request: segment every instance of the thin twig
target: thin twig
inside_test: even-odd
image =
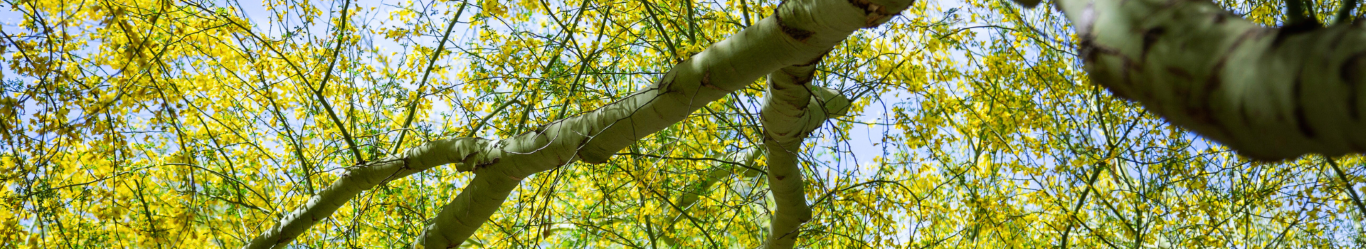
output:
[[[1363,216],[1366,216],[1366,207],[1363,203],[1353,187],[1354,184],[1347,178],[1346,172],[1342,170],[1340,166],[1331,158],[1325,157],[1330,165],[1336,173],[1337,177],[1344,185],[1344,189],[1348,192],[1354,203]]]

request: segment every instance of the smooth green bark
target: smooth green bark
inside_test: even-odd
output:
[[[442,210],[424,232],[417,244],[425,248],[446,248],[459,246],[498,208],[513,188],[525,177],[579,160],[590,163],[603,163],[618,151],[646,136],[680,121],[701,107],[749,84],[765,74],[787,66],[808,64],[818,59],[856,30],[881,24],[911,4],[909,0],[867,2],[863,1],[793,0],[780,5],[773,15],[764,19],[675,66],[649,88],[634,93],[629,97],[584,114],[551,123],[541,130],[500,141],[491,153],[501,154],[496,163],[475,170],[476,178]]]
[[[271,248],[284,246],[319,221],[328,217],[341,206],[363,191],[385,182],[404,177],[437,166],[455,163],[458,170],[466,171],[482,163],[488,163],[490,159],[487,154],[476,154],[483,148],[491,145],[488,140],[475,138],[457,138],[433,141],[409,150],[401,156],[387,158],[349,169],[336,182],[321,190],[307,201],[305,205],[281,219],[276,226],[266,231],[248,243],[244,248]]]
[[[701,107],[749,84],[765,74],[786,66],[808,64],[819,58],[857,29],[878,26],[908,6],[911,0],[848,1],[830,0],[794,0],[783,3],[773,15],[712,46],[671,69],[651,87],[590,112],[550,123],[542,129],[497,141],[469,138],[438,141],[414,150],[400,159],[390,159],[353,168],[340,180],[281,221],[277,226],[255,239],[247,248],[264,248],[285,245],[318,221],[325,218],[361,191],[368,189],[385,180],[390,180],[446,163],[459,162],[458,170],[475,172],[475,178],[439,212],[417,241],[415,247],[446,248],[459,246],[493,214],[521,180],[528,176],[579,160],[591,163],[603,163],[618,151],[640,139],[679,121]],[[423,162],[414,166],[414,160]]]
[[[1135,101],[1172,123],[1223,144],[1250,158],[1267,161],[1287,160],[1313,153],[1329,156],[1366,152],[1366,59],[1366,33],[1360,22],[1321,28],[1314,24],[1273,28],[1263,27],[1241,18],[1208,1],[1130,0],[1058,0],[1054,2],[1077,29],[1082,59],[1091,80],[1105,87],[1117,96]]]
[[[848,99],[832,90],[808,85],[816,69],[816,63],[783,68],[770,74],[765,103],[760,115],[764,133],[764,147],[767,154],[767,175],[776,210],[771,218],[769,236],[764,244],[766,248],[793,248],[799,233],[800,225],[811,219],[812,214],[805,197],[803,177],[801,173],[799,153],[804,139],[830,117],[843,115],[849,105]]]

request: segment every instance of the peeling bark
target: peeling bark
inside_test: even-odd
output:
[[[1136,101],[1168,122],[1225,145],[1249,158],[1265,161],[1287,160],[1314,153],[1330,156],[1366,152],[1366,123],[1361,119],[1366,108],[1366,86],[1366,36],[1360,22],[1322,28],[1315,25],[1297,25],[1275,28],[1263,27],[1238,17],[1207,0],[1054,0],[1077,30],[1081,55],[1090,79],[1120,97]]]

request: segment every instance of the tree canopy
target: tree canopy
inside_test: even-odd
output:
[[[801,0],[655,1],[651,0],[275,1],[5,1],[0,14],[0,247],[384,247],[459,245],[474,247],[798,247],[835,248],[942,247],[1145,247],[1366,247],[1365,167],[1351,136],[1364,137],[1357,115],[1362,49],[1318,37],[1363,39],[1356,1],[1194,1],[1186,5],[1150,0],[1056,0],[1031,9],[1011,1]],[[1224,19],[1239,20],[1257,46],[1304,45],[1315,52],[1281,57],[1242,56],[1241,38],[1206,43],[1222,31]],[[1228,90],[1247,89],[1271,111],[1209,101]],[[1261,78],[1293,83],[1266,96],[1237,84]],[[1266,126],[1229,124],[1237,119],[1278,121]],[[1312,67],[1337,70],[1322,74],[1304,73]],[[1300,70],[1285,75],[1260,66]],[[1303,91],[1327,97],[1303,101]],[[1178,84],[1211,79],[1218,84]]]

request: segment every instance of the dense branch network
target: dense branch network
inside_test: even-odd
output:
[[[1090,78],[1120,97],[1132,99],[1171,122],[1226,145],[1247,156],[1263,160],[1284,160],[1313,152],[1333,156],[1366,151],[1363,95],[1366,78],[1366,38],[1359,23],[1322,28],[1310,25],[1266,28],[1236,17],[1208,1],[1137,0],[1125,1],[1083,0],[1054,1],[1078,30],[1082,58]],[[419,244],[439,248],[459,245],[493,214],[522,178],[579,160],[599,164],[633,142],[677,122],[700,107],[750,83],[766,73],[794,65],[810,65],[857,28],[879,25],[910,2],[884,3],[805,0],[786,2],[771,16],[670,69],[655,85],[595,111],[554,122],[544,129],[493,142],[479,139],[442,140],[411,151],[407,156],[359,166],[251,243],[252,248],[285,244],[363,190],[381,182],[442,164],[463,161],[457,168],[477,174],[465,189],[443,209],[421,236]],[[790,245],[797,227],[811,216],[801,192],[801,178],[794,159],[785,161],[785,155],[800,150],[800,140],[812,127],[796,121],[786,128],[769,121],[812,114],[800,111],[765,108],[765,147],[769,155],[769,178],[779,210],[773,219],[770,246]],[[785,87],[807,93],[791,95],[786,103],[800,107],[811,96],[808,88]],[[801,78],[803,67],[793,67],[777,72]],[[779,92],[784,86],[772,82],[770,92]]]
[[[475,173],[474,179],[433,219],[418,240],[417,245],[426,248],[448,248],[460,245],[493,214],[516,186],[528,176],[576,161],[603,163],[618,151],[640,139],[680,121],[698,109],[752,83],[765,74],[792,65],[810,65],[856,30],[884,23],[911,3],[907,0],[866,1],[794,0],[781,4],[772,15],[674,66],[650,87],[590,112],[553,122],[541,129],[497,141],[473,139],[443,140],[448,141],[469,141],[441,150],[460,152],[452,153],[426,150],[440,155],[417,155],[409,153],[406,160],[433,157],[445,160],[424,161],[424,168],[459,161],[458,169]],[[247,248],[263,248],[285,245],[319,220],[326,218],[343,203],[378,183],[372,179],[391,179],[416,172],[410,167],[379,163],[359,167],[281,221],[279,225],[252,241]],[[387,170],[373,170],[369,167],[379,167]],[[362,178],[372,181],[357,181],[353,178]],[[356,176],[361,173],[381,175]]]

